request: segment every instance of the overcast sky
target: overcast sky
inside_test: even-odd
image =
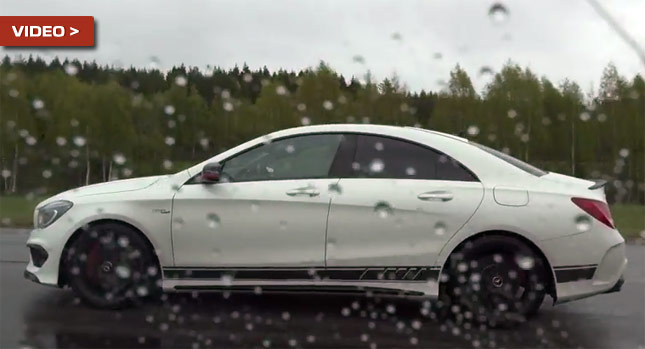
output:
[[[488,78],[478,76],[483,65],[497,70],[510,59],[558,82],[567,77],[577,81],[585,91],[598,82],[603,68],[610,60],[616,64],[621,74],[630,77],[645,70],[637,55],[618,37],[585,0],[524,0],[502,1],[510,15],[501,22],[489,17],[488,10],[496,2],[485,0],[426,0],[414,1],[336,0],[178,1],[160,0],[152,1],[0,0],[0,12],[4,15],[93,15],[98,23],[97,48],[90,50],[1,50],[9,55],[36,53],[50,58],[54,56],[95,60],[101,63],[143,67],[150,65],[151,57],[158,57],[162,69],[181,64],[204,67],[208,64],[229,67],[246,62],[252,68],[267,66],[273,70],[280,68],[299,69],[316,65],[321,59],[346,76],[363,76],[369,68],[378,79],[395,74],[412,89],[437,89],[439,80],[447,80],[450,69],[459,62],[467,71],[480,90]],[[641,45],[645,45],[645,0],[600,0],[609,11]],[[364,63],[354,61],[357,55],[364,57]]]

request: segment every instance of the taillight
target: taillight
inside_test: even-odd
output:
[[[615,227],[610,211],[609,207],[606,202],[601,201],[575,197],[570,200],[575,204],[587,213],[599,221],[603,223],[609,227],[613,229]]]

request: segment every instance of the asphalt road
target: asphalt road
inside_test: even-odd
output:
[[[152,302],[137,308],[120,311],[102,311],[85,307],[70,291],[40,286],[24,279],[23,272],[27,260],[26,231],[0,230],[0,348],[103,347],[187,347],[191,348],[214,347],[364,347],[368,348],[411,347],[568,347],[645,348],[645,246],[629,245],[627,251],[630,263],[626,273],[626,282],[620,293],[602,295],[553,307],[547,299],[537,317],[513,330],[497,330],[459,327],[424,316],[421,301],[385,298],[381,299],[352,296],[240,294],[170,294],[165,301]]]

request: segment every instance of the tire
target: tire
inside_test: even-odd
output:
[[[465,247],[450,257],[446,275],[442,276],[441,292],[445,299],[449,299],[450,308],[457,317],[457,322],[474,322],[480,324],[486,324],[491,327],[511,327],[525,321],[537,312],[543,301],[547,290],[548,280],[544,261],[523,243],[515,239],[503,236],[488,236],[466,243]]]
[[[140,233],[129,226],[117,223],[101,223],[87,228],[72,244],[67,251],[64,264],[67,283],[84,303],[94,307],[106,309],[117,309],[138,303],[145,298],[160,294],[160,269],[154,252]]]

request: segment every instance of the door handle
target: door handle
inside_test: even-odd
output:
[[[453,194],[447,191],[432,191],[428,192],[422,193],[417,196],[419,200],[428,201],[438,201],[442,202],[449,201],[453,199]]]
[[[298,188],[287,191],[286,194],[290,196],[305,196],[314,197],[319,195],[320,193],[317,189],[308,187],[304,188]]]

